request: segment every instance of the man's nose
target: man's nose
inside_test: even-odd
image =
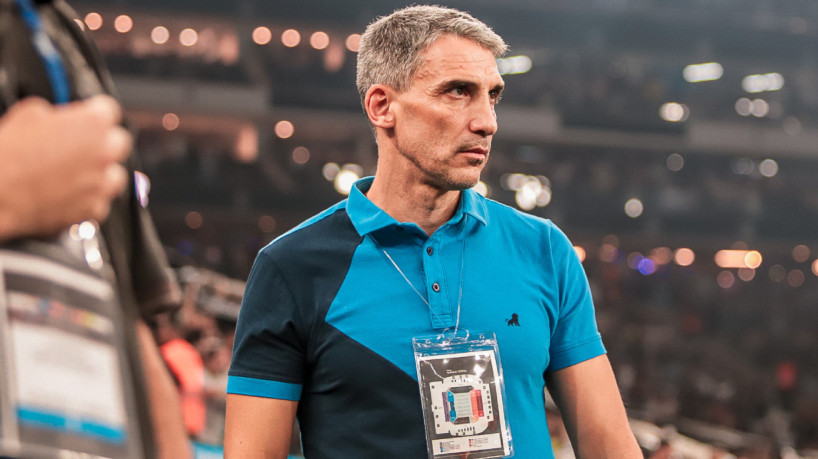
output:
[[[471,131],[485,137],[494,135],[498,128],[494,104],[488,97],[487,98],[475,103],[473,115],[469,126]]]

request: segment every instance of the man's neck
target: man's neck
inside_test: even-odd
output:
[[[430,185],[377,173],[374,180],[366,195],[377,206],[399,222],[412,222],[416,224],[428,235],[432,234],[452,217],[457,208],[461,192],[456,190],[441,190]]]

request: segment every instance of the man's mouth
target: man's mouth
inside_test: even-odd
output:
[[[466,155],[484,157],[488,155],[490,149],[479,146],[475,146],[473,147],[467,147],[463,149],[459,150],[459,153],[468,154]]]

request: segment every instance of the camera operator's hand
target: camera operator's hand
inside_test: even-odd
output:
[[[132,137],[120,124],[121,110],[117,102],[109,96],[97,96],[90,99],[60,106],[54,106],[40,98],[27,98],[14,105],[0,120],[0,241],[26,236],[51,236],[72,224],[88,219],[103,220],[109,214],[111,201],[122,191],[128,182],[127,172],[121,163],[132,150]]]

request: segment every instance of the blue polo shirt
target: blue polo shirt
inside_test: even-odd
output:
[[[592,300],[586,276],[569,240],[553,223],[486,199],[471,190],[464,191],[454,216],[429,237],[414,223],[399,223],[364,196],[373,180],[366,177],[355,184],[348,198],[283,235],[259,251],[249,278],[239,317],[227,393],[299,401],[298,416],[305,455],[309,458],[425,457],[427,453],[412,342],[413,337],[433,334],[456,324],[460,307],[460,329],[496,332],[506,386],[506,409],[516,458],[553,458],[546,422],[543,390],[544,375],[605,353],[595,322]]]

